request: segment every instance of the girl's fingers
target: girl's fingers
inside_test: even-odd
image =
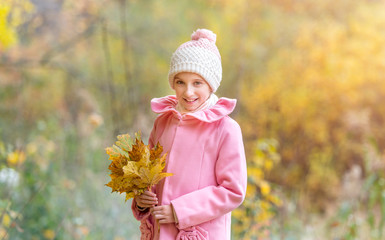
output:
[[[160,221],[164,219],[166,217],[160,214],[154,214],[154,218],[157,220],[161,220]]]
[[[155,219],[159,221],[159,223],[171,223],[175,222],[174,216],[172,211],[172,207],[169,205],[165,205],[161,206],[156,206],[152,208],[151,207],[151,212]]]
[[[145,202],[153,204],[157,204],[158,200],[156,196],[157,195],[148,191],[147,191],[142,194],[138,196],[136,200],[141,202]]]
[[[144,202],[139,202],[139,205],[147,205],[152,207],[152,206],[156,205],[156,202],[150,202],[142,201]]]
[[[150,208],[158,204],[158,199],[156,197],[152,196],[148,196],[141,194],[143,195],[138,196],[136,199],[137,204],[141,207]]]
[[[151,207],[151,211],[150,209],[152,215],[157,219],[161,217],[161,212],[159,208],[160,208],[160,206],[156,206],[152,208]]]
[[[158,200],[157,202],[157,199],[137,199],[137,202],[144,203],[153,204],[157,204]]]
[[[143,194],[141,195],[137,197],[136,196],[136,201],[140,203],[155,204],[157,204],[158,200],[156,196],[151,196]]]
[[[157,198],[153,196],[140,195],[139,198],[143,200],[152,200],[157,201]]]
[[[145,191],[142,195],[144,195],[156,197],[156,194],[154,193],[149,191]]]
[[[156,211],[161,212],[163,210],[163,206],[157,206],[153,208],[153,211],[156,212]]]
[[[155,200],[145,200],[139,199],[141,200],[137,200],[137,203],[142,204],[150,204],[155,205],[159,202]]]
[[[172,218],[169,216],[164,215],[160,214],[155,214],[154,217],[157,220],[162,224],[163,223],[170,223],[174,222],[173,218]]]
[[[166,214],[164,212],[163,210],[163,206],[156,206],[152,208],[152,213],[154,216],[158,216],[160,217]]]

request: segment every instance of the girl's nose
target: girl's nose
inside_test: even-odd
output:
[[[189,96],[193,95],[193,91],[194,93],[193,88],[192,86],[187,86],[185,93],[188,97]]]

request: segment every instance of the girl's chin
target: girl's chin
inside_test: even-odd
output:
[[[192,112],[196,110],[197,108],[198,107],[185,106],[184,109],[189,112]]]
[[[183,104],[183,108],[187,111],[191,112],[196,110],[199,106],[199,105],[195,103],[196,104]]]

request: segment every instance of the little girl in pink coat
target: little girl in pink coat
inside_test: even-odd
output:
[[[246,163],[241,130],[238,124],[229,115],[235,108],[236,100],[225,98],[218,99],[214,93],[219,86],[222,78],[222,70],[220,54],[215,44],[217,36],[209,30],[199,29],[192,34],[192,40],[181,45],[172,55],[169,74],[169,84],[175,91],[175,95],[152,99],[151,104],[152,110],[159,114],[154,124],[149,141],[151,148],[158,142],[162,145],[167,156],[165,171],[174,175],[164,179],[152,189],[133,199],[132,208],[135,218],[140,221],[141,239],[146,240],[229,240],[231,235],[231,211],[238,207],[244,200],[247,182]]]

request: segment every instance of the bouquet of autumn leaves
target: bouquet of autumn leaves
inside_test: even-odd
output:
[[[140,134],[136,133],[135,135],[135,139],[131,138],[129,134],[121,135],[117,136],[118,141],[111,147],[106,148],[106,152],[109,156],[111,162],[108,168],[111,172],[110,176],[111,180],[106,186],[110,187],[113,192],[126,193],[126,201],[129,199],[142,194],[145,190],[150,190],[152,186],[158,183],[162,179],[173,174],[163,172],[165,165],[166,154],[162,154],[163,148],[159,143],[151,149],[148,145],[145,145],[141,139]]]

